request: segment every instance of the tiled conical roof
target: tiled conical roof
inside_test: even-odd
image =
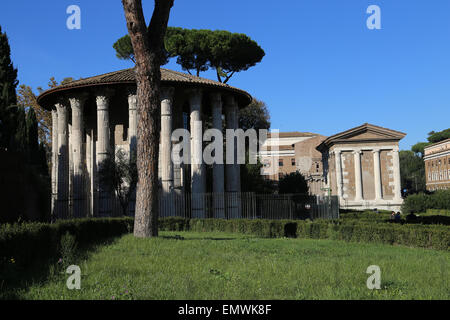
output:
[[[82,79],[73,81],[48,90],[39,95],[38,99],[38,103],[45,106],[45,101],[57,93],[85,87],[108,85],[127,84],[135,84],[135,72],[134,68],[131,68]],[[163,85],[183,85],[222,89],[236,93],[241,101],[247,104],[251,102],[251,96],[246,92],[240,89],[215,81],[167,69],[161,68],[161,80]]]

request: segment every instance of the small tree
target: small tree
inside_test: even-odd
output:
[[[400,161],[401,182],[402,190],[407,190],[405,194],[410,194],[415,193],[422,192],[426,191],[425,170],[424,161],[420,155],[411,151],[400,151],[399,155]]]
[[[241,172],[240,170],[241,178],[241,192],[253,192],[259,194],[269,194],[274,193],[275,189],[272,180],[266,180],[262,174],[261,176],[261,169],[263,165],[259,162],[256,164],[252,164],[246,163],[245,165],[241,165]]]
[[[250,104],[244,108],[239,111],[239,128],[242,128],[244,131],[250,129],[255,129],[258,133],[260,129],[269,129],[271,125],[270,119],[270,115],[268,109],[266,105],[263,101],[258,100],[254,98]]]
[[[119,149],[116,153],[115,158],[111,154],[100,164],[99,177],[100,183],[102,183],[109,192],[115,193],[121,205],[123,215],[127,215],[127,211],[131,198],[136,191],[137,177],[136,157],[132,155],[129,158],[123,150]]]
[[[280,194],[308,194],[309,188],[307,182],[303,175],[297,171],[284,176],[280,179],[278,185]]]

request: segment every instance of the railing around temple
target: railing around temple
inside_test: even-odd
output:
[[[162,195],[160,199],[160,217],[178,216],[188,218],[192,218],[257,219],[335,219],[339,218],[339,206],[338,197],[334,196],[314,196],[298,194],[263,194],[247,193],[227,193],[217,194],[213,193],[199,194],[178,194],[174,193]]]
[[[337,196],[315,196],[299,194],[257,194],[248,192],[236,193],[216,193],[194,194],[176,192],[160,195],[160,217],[208,218],[237,219],[333,219],[339,218],[339,201]],[[68,214],[57,214],[56,219],[88,217],[116,217],[126,215],[133,216],[135,211],[135,200],[130,201],[125,211],[118,198],[106,193],[98,192],[94,199],[77,199],[69,201]],[[81,201],[82,205],[74,206],[75,201]]]

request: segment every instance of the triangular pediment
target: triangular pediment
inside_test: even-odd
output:
[[[399,141],[407,135],[401,132],[389,129],[366,123],[362,125],[331,136],[324,141],[320,147],[326,146],[330,146],[337,143],[354,142],[362,142],[395,141]]]
[[[349,140],[399,140],[403,138],[405,134],[397,131],[368,124],[355,128],[351,129],[340,134],[336,138],[340,140],[344,139]]]

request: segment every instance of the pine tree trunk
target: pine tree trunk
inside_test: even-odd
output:
[[[136,61],[137,100],[139,117],[138,121],[137,158],[138,181],[137,186],[134,233],[135,237],[158,237],[158,212],[159,208],[158,201],[159,197],[158,182],[158,163],[160,132],[160,89],[161,75],[160,70],[163,54],[164,37],[167,27],[170,10],[173,5],[173,0],[155,0],[155,7],[150,25],[147,30],[143,13],[141,0],[122,0],[128,29],[133,47]]]

